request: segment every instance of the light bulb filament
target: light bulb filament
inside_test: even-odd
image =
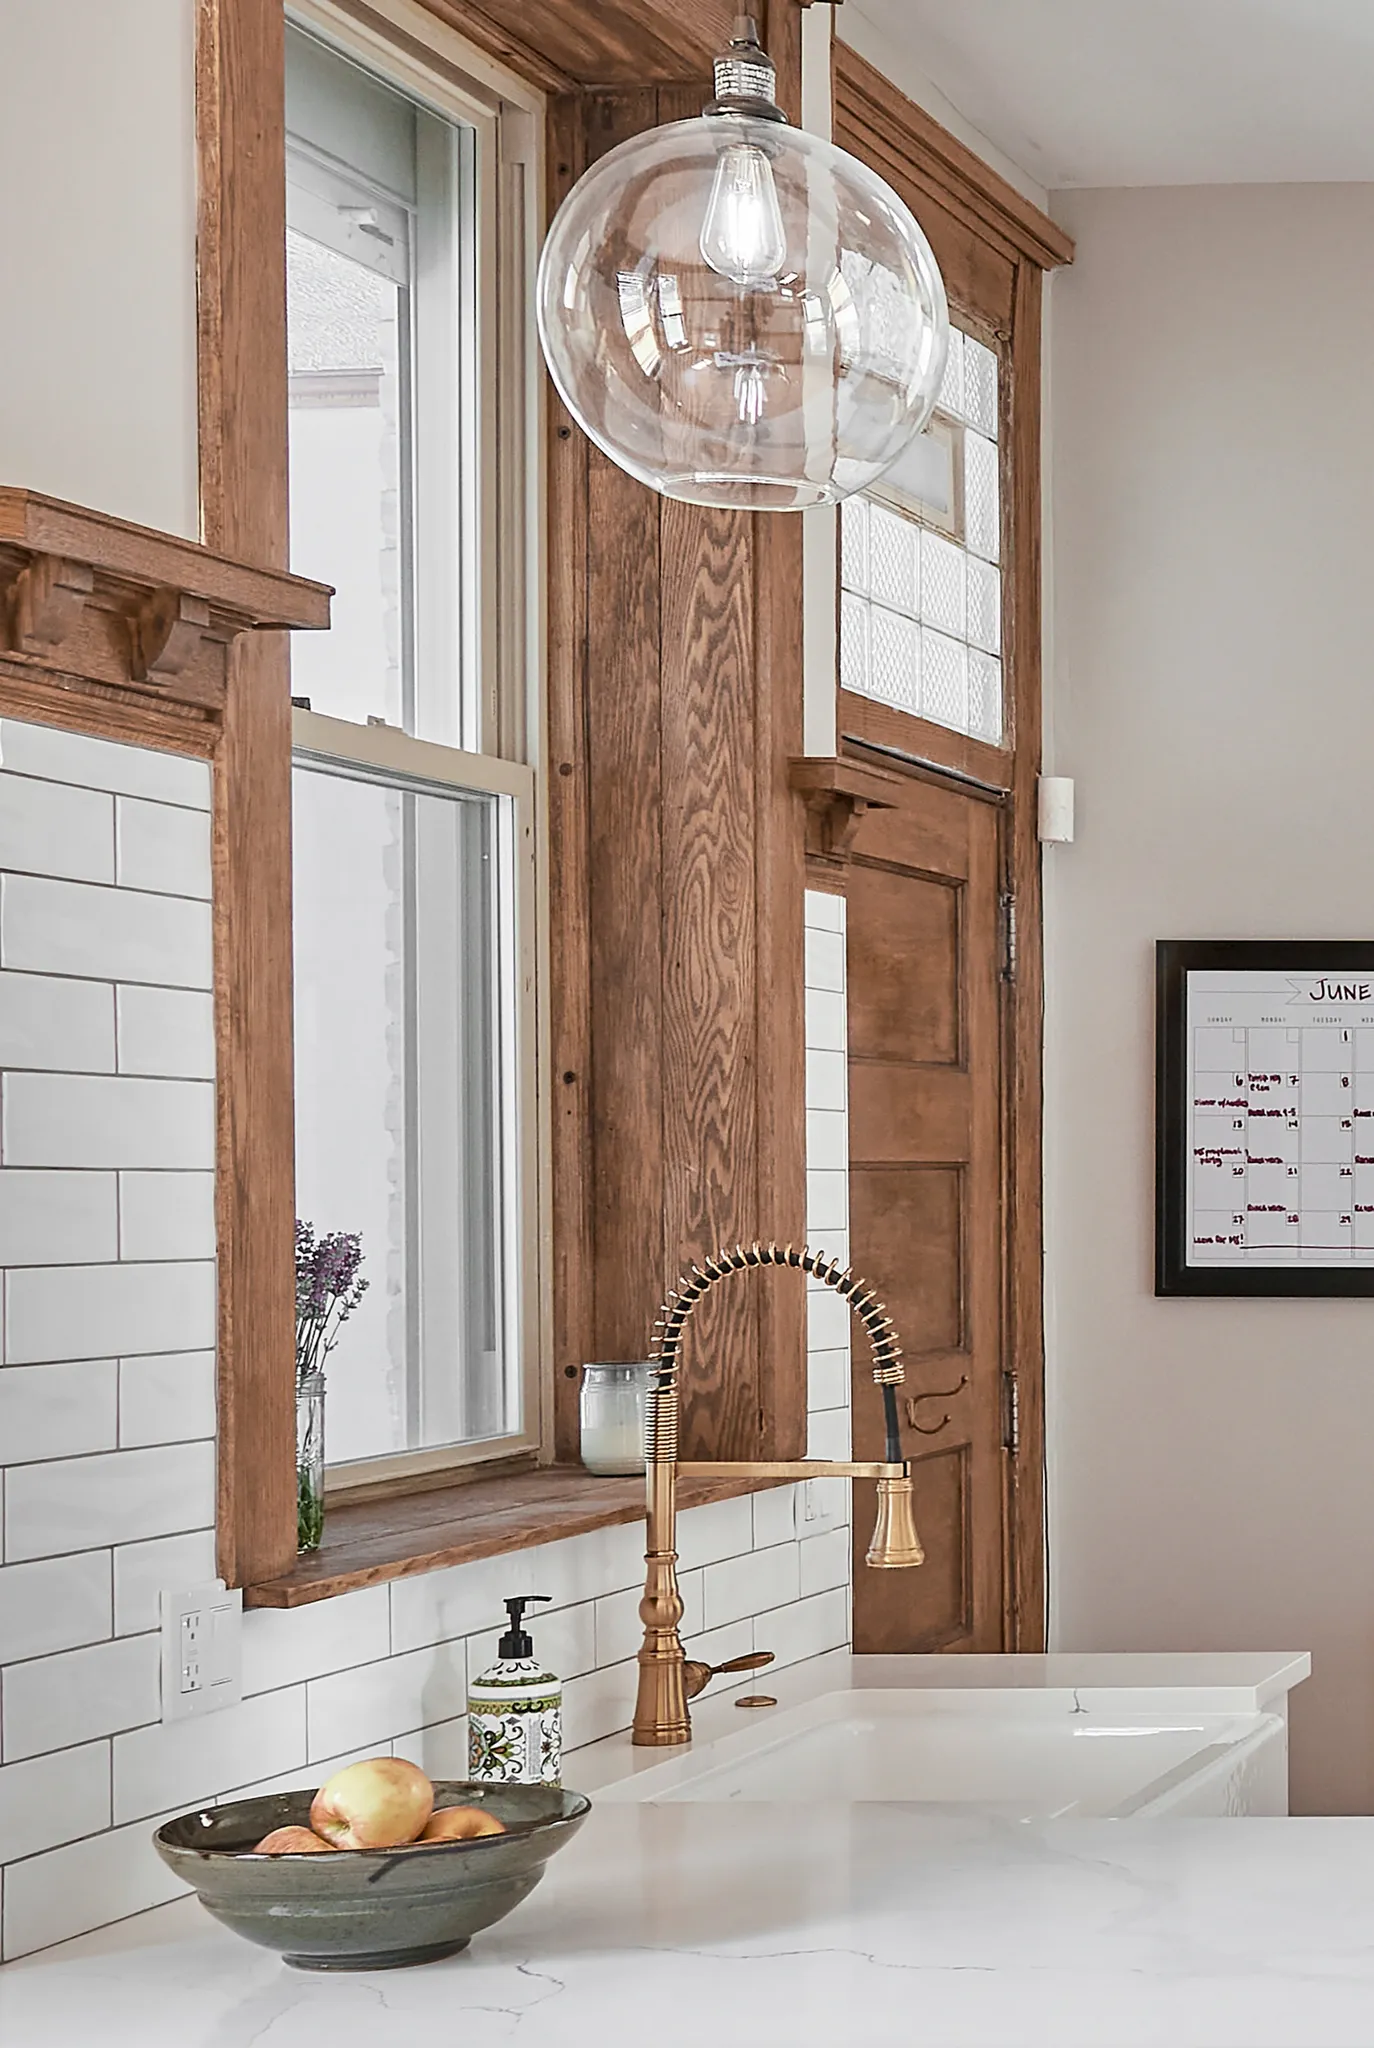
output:
[[[719,154],[700,239],[701,256],[714,271],[742,286],[761,286],[773,283],[787,256],[786,238],[773,171],[765,151],[753,143],[731,142]]]

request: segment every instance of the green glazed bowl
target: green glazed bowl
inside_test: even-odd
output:
[[[154,1843],[164,1862],[197,1893],[209,1912],[240,1936],[279,1952],[293,1967],[318,1970],[379,1969],[435,1961],[465,1949],[473,1934],[503,1918],[538,1885],[548,1859],[575,1834],[591,1807],[587,1797],[557,1787],[435,1781],[435,1809],[461,1805],[485,1806],[506,1824],[507,1834],[404,1848],[277,1856],[251,1854],[253,1845],[274,1828],[308,1824],[313,1789],[236,1801],[180,1816],[156,1829]]]

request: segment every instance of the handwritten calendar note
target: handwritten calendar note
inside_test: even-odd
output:
[[[1190,1267],[1374,1267],[1374,975],[1195,969],[1187,975],[1186,1029],[1187,1109],[1185,1260]]]

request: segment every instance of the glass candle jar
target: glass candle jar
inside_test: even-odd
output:
[[[648,1395],[654,1366],[648,1362],[587,1364],[583,1369],[580,1409],[582,1463],[589,1472],[604,1476],[642,1473],[645,1463],[644,1438]]]

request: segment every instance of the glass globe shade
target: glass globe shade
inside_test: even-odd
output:
[[[599,449],[632,475],[666,496],[706,505],[791,511],[840,500],[871,485],[927,421],[941,385],[948,345],[948,313],[941,275],[926,238],[898,195],[865,165],[833,145],[783,122],[729,112],[668,124],[635,136],[600,159],[571,190],[554,219],[542,253],[537,292],[539,331],[551,374],[565,405]]]

